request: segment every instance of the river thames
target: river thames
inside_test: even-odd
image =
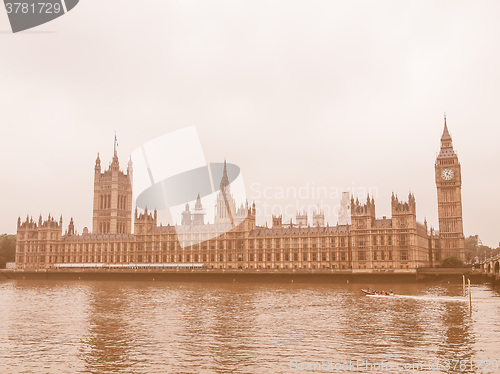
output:
[[[0,281],[0,373],[282,373],[305,372],[440,372],[500,372],[500,293],[486,284],[472,286],[473,308],[471,317],[468,300],[463,298],[461,284],[436,283],[355,285],[351,284],[251,284],[88,281],[24,281]],[[396,288],[397,297],[376,298],[364,296],[360,290],[363,285],[383,289]]]

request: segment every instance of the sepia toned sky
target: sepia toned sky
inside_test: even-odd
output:
[[[368,190],[375,195],[377,216],[390,215],[390,199],[392,191],[405,201],[410,190],[416,197],[418,220],[438,227],[434,163],[440,144],[444,112],[462,168],[462,192],[465,235],[479,234],[484,244],[496,247],[500,240],[500,177],[497,164],[500,159],[498,111],[500,100],[500,3],[496,1],[256,1],[82,0],[70,13],[50,23],[18,34],[11,34],[6,12],[0,9],[0,208],[0,232],[15,233],[17,216],[63,215],[65,226],[73,216],[78,231],[91,226],[94,161],[98,151],[105,167],[112,158],[114,131],[118,134],[120,163],[124,169],[130,152],[145,142],[175,129],[195,124],[208,162],[228,161],[241,166],[249,200],[255,200],[259,211],[258,223],[270,222],[272,212],[283,212],[287,222],[297,207],[309,210],[319,204],[326,211],[329,224],[336,224],[334,210],[343,189],[365,196]]]

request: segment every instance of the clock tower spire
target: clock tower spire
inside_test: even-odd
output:
[[[447,126],[445,113],[444,118],[444,128],[441,140],[441,148],[435,163],[435,177],[437,190],[440,246],[440,254],[436,254],[435,262],[438,262],[447,257],[455,256],[465,261],[465,244],[463,232],[461,189],[461,167],[456,154],[453,148],[452,139]]]

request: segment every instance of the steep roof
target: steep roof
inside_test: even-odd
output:
[[[455,158],[456,154],[453,149],[452,143],[452,139],[447,127],[446,120],[446,116],[445,114],[444,121],[444,128],[443,133],[441,139],[441,148],[439,153],[438,158]]]
[[[447,140],[451,140],[451,137],[448,130],[446,122],[446,118],[445,116],[445,120],[443,133],[441,139],[441,141]]]

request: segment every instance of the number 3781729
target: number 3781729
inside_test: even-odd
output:
[[[16,2],[10,3],[5,3],[7,13],[22,14],[29,14],[27,13],[36,14],[50,14],[54,13],[57,14],[63,11],[60,3],[50,3],[40,2],[30,3]]]

